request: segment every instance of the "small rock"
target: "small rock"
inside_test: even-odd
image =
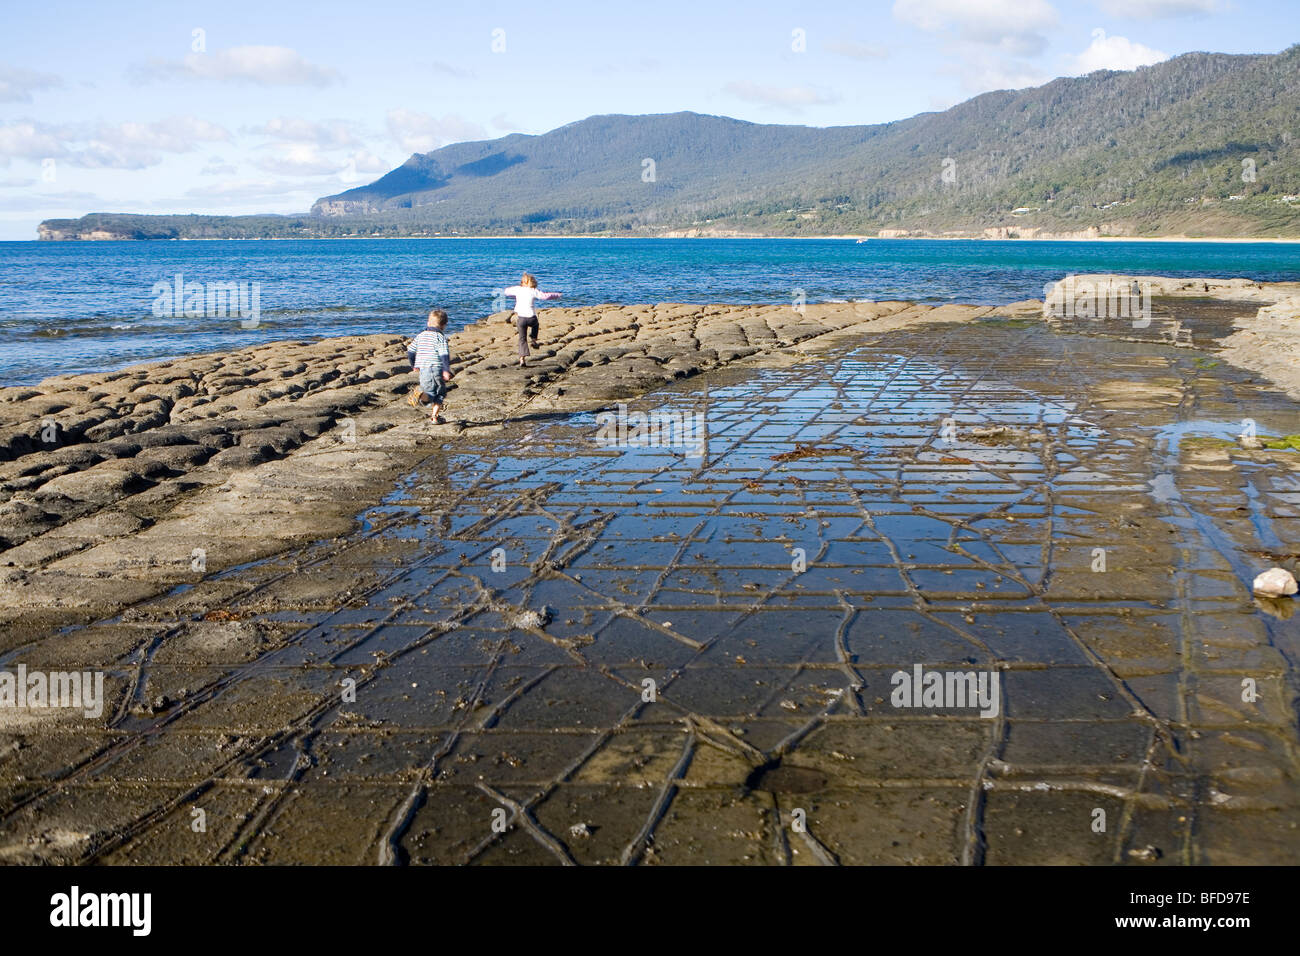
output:
[[[1161,858],[1162,854],[1159,848],[1152,845],[1148,845],[1140,848],[1133,848],[1128,850],[1128,856],[1133,859],[1143,862],[1152,862]]]
[[[553,619],[553,610],[548,607],[543,607],[540,611],[528,609],[516,615],[514,621],[514,627],[522,629],[542,629]]]
[[[585,823],[580,822],[570,827],[570,834],[576,838],[589,838],[592,834],[592,829]]]
[[[1296,594],[1299,589],[1295,577],[1288,571],[1282,568],[1274,567],[1260,574],[1255,578],[1252,587],[1255,595],[1273,598]]]

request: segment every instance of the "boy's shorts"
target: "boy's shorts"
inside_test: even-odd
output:
[[[421,391],[430,396],[432,404],[443,404],[446,394],[446,384],[441,377],[441,369],[437,367],[418,368],[419,376],[419,386]]]

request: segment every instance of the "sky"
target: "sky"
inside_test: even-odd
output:
[[[43,2],[6,5],[0,43],[0,240],[33,239],[41,219],[103,212],[239,214],[305,212],[314,200],[373,180],[411,155],[453,142],[544,131],[596,114],[694,111],[758,122],[828,126],[882,123],[953,105],[985,91],[1026,87],[1098,69],[1132,69],[1187,52],[1276,53],[1300,40],[1299,0],[832,0],[826,3],[688,0],[505,2],[245,2]]]

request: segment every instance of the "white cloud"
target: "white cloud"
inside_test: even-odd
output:
[[[262,170],[280,175],[299,176],[314,176],[356,173],[353,164],[374,165],[374,155],[363,149],[354,124],[345,120],[318,122],[295,118],[278,117],[259,126],[246,128],[245,132],[270,138],[274,142],[263,144],[262,149],[269,150],[269,155],[255,161],[253,165]],[[349,148],[353,150],[350,158],[327,154]]]
[[[9,178],[0,180],[0,188],[25,188],[36,184],[37,180],[33,178]]]
[[[209,121],[191,116],[178,116],[152,123],[138,123],[98,124],[86,139],[84,147],[70,149],[69,160],[76,165],[92,168],[139,169],[161,163],[161,153],[183,153],[192,151],[201,142],[230,141],[230,134],[224,128]],[[81,137],[73,131],[70,137],[74,143]]]
[[[1017,90],[1040,85],[1049,81],[1053,77],[1029,62],[1013,58],[1004,58],[987,51],[968,51],[964,57],[958,61],[957,65],[946,70],[959,76],[965,89],[975,94],[996,90]]]
[[[893,12],[894,19],[936,36],[948,60],[942,71],[960,77],[963,88],[972,95],[998,89],[1017,89],[1039,84],[1051,78],[1034,61],[1048,46],[1048,33],[1060,24],[1058,13],[1048,0],[894,0]]]
[[[22,69],[0,67],[0,102],[31,102],[33,92],[55,89],[65,85],[59,76]]]
[[[368,150],[362,149],[351,154],[348,163],[349,167],[359,173],[387,173],[393,165]]]
[[[177,116],[151,123],[44,124],[29,120],[0,123],[0,165],[7,165],[13,157],[37,161],[50,158],[85,168],[140,169],[162,163],[162,153],[181,153],[193,151],[199,143],[230,140],[230,134],[224,128],[205,120],[190,116]]]
[[[370,151],[362,149],[355,152],[351,155],[343,169],[339,171],[338,178],[347,187],[351,188],[361,185],[364,181],[373,179],[374,175],[388,172],[392,165]]]
[[[130,74],[139,81],[184,77],[246,83],[269,86],[325,86],[339,79],[337,72],[311,63],[293,49],[279,46],[242,46],[206,53],[191,53],[180,61],[157,60],[132,68]]]
[[[825,49],[830,52],[853,59],[862,60],[876,59],[888,57],[889,53],[886,47],[872,46],[852,41],[833,41],[825,44]]]
[[[200,171],[199,175],[234,175],[238,171],[235,165],[227,163],[220,157],[210,157],[204,166]]]
[[[360,145],[354,125],[347,120],[332,120],[319,123],[297,118],[277,117],[259,126],[244,128],[248,132],[286,142],[297,143],[308,143],[324,148],[345,148]]]
[[[806,107],[834,103],[839,99],[835,94],[805,86],[776,87],[757,84],[747,81],[728,82],[723,89],[740,99],[793,112],[799,112]]]
[[[1073,73],[1084,74],[1099,70],[1129,71],[1169,59],[1169,54],[1129,40],[1121,36],[1107,36],[1102,28],[1092,30],[1092,41],[1088,48],[1071,59]]]
[[[1029,56],[1041,53],[1047,46],[1046,32],[1059,24],[1058,13],[1047,0],[894,0],[893,15],[896,19],[930,33],[945,34],[954,39],[972,43],[997,47],[1004,53],[1016,56]]]
[[[452,142],[486,139],[488,134],[482,127],[456,115],[449,115],[439,118],[422,112],[398,108],[388,111],[386,119],[388,132],[392,139],[408,152],[427,152]]]
[[[12,159],[40,160],[47,158],[57,158],[65,155],[66,150],[55,128],[29,120],[21,120],[13,122],[0,123],[0,165],[8,166]]]
[[[1117,17],[1144,19],[1160,19],[1187,16],[1200,16],[1225,11],[1229,5],[1225,0],[1101,0],[1100,6],[1106,14]]]
[[[263,179],[228,180],[205,186],[194,187],[186,191],[184,198],[208,201],[220,205],[269,200],[283,202],[289,196],[315,196],[318,185],[310,183]]]
[[[338,160],[323,156],[315,145],[303,143],[278,144],[271,155],[257,160],[253,163],[258,169],[282,175],[295,175],[302,176],[325,175],[339,172],[344,164]]]
[[[264,171],[286,176],[314,176],[335,175],[345,178],[371,173],[383,173],[388,171],[391,165],[374,153],[364,148],[356,150],[346,157],[330,157],[322,154],[317,147],[311,144],[276,145],[273,155],[256,161],[253,165]]]

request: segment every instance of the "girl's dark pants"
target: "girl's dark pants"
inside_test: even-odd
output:
[[[538,343],[539,324],[536,316],[526,318],[516,315],[515,319],[518,332],[518,356],[525,358],[529,356],[528,340],[531,331],[532,346],[536,347]]]

